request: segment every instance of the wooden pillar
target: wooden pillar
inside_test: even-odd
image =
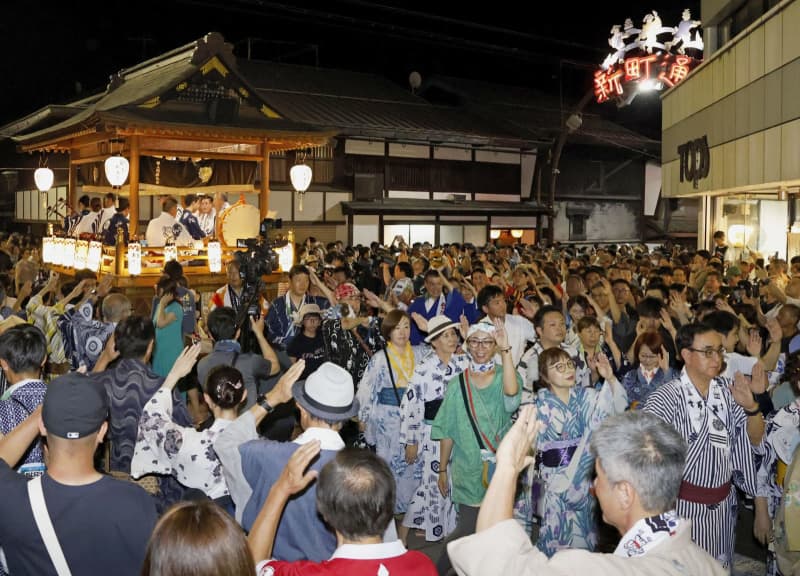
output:
[[[270,149],[269,142],[265,139],[263,143],[263,151],[261,165],[261,184],[259,205],[261,221],[266,217],[269,209],[270,191],[269,185],[270,169],[270,156],[269,158]]]
[[[72,154],[70,154],[69,168],[68,173],[68,187],[66,200],[67,206],[65,212],[65,216],[69,217],[71,215],[71,211],[75,206],[77,187],[77,177],[78,165],[72,163]]]
[[[130,236],[137,234],[139,219],[139,190],[140,168],[140,147],[139,136],[134,135],[129,137],[128,141],[129,145],[129,161],[130,165],[129,176],[129,199],[130,203],[129,224],[129,232]]]

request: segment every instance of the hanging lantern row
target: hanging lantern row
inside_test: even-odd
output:
[[[42,258],[44,263],[71,268],[78,270],[87,269],[96,272],[100,270],[102,258],[102,244],[98,241],[77,240],[73,238],[63,238],[51,236],[43,238]]]

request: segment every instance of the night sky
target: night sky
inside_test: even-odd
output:
[[[213,30],[222,34],[241,58],[247,55],[249,37],[252,58],[378,73],[405,86],[412,69],[423,75],[442,74],[538,88],[564,97],[566,103],[577,101],[590,86],[593,70],[608,52],[607,40],[611,26],[629,17],[638,25],[646,12],[657,9],[665,25],[677,25],[683,8],[691,8],[693,18],[699,18],[699,1],[661,2],[662,6],[629,2],[593,3],[591,8],[565,1],[549,3],[546,10],[558,15],[524,17],[519,4],[479,2],[468,8],[465,3],[407,1],[378,3],[363,0],[293,1],[225,0],[219,3],[208,0],[105,2],[101,11],[88,4],[31,0],[5,4],[0,32],[2,46],[3,102],[0,125],[51,103],[62,103],[103,90],[111,73],[192,41]],[[657,97],[637,98],[630,107],[617,111],[612,103],[602,109],[610,118],[655,137],[660,129],[660,105]],[[534,10],[545,11],[540,2],[530,3]],[[495,6],[503,12],[489,12]]]

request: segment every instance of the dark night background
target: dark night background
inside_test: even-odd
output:
[[[609,28],[630,16],[638,28],[644,15],[655,8],[665,25],[677,25],[683,8],[691,8],[693,18],[699,18],[699,0],[647,4],[628,2],[581,4],[574,2],[512,4],[479,2],[474,5],[418,1],[375,3],[362,0],[294,1],[227,0],[223,3],[199,0],[86,3],[83,7],[73,3],[33,0],[4,5],[0,34],[2,53],[3,103],[0,125],[51,103],[63,103],[103,90],[111,73],[192,41],[213,30],[221,33],[235,48],[237,56],[246,57],[249,45],[253,58],[377,73],[406,86],[408,75],[413,69],[425,76],[436,74],[474,78],[496,83],[534,87],[561,96],[566,109],[590,89],[593,71],[608,52]],[[611,103],[591,110],[654,138],[660,137],[660,103],[657,95],[639,96],[629,107],[619,110]]]

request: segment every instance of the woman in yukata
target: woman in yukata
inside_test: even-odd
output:
[[[417,365],[402,402],[401,413],[400,442],[405,445],[406,462],[410,465],[420,460],[422,469],[422,478],[404,517],[403,524],[406,528],[424,530],[426,541],[437,541],[448,535],[456,527],[456,511],[449,495],[443,496],[439,489],[440,451],[440,442],[430,440],[431,427],[446,392],[448,383],[466,369],[469,361],[467,355],[456,353],[460,340],[458,331],[459,325],[442,314],[428,321],[428,334],[424,341],[430,344],[434,352]]]
[[[367,444],[375,447],[377,454],[386,461],[391,469],[396,482],[395,515],[403,516],[419,483],[419,467],[416,463],[409,466],[406,460],[405,446],[400,440],[401,413],[400,406],[417,364],[430,350],[427,345],[410,346],[410,318],[406,312],[396,309],[388,312],[381,325],[381,333],[387,344],[383,350],[374,354],[370,359],[357,390],[360,426]],[[397,531],[404,543],[409,530],[400,524]]]
[[[246,393],[241,372],[230,366],[218,366],[211,370],[203,386],[205,400],[214,416],[214,421],[211,426],[203,430],[177,425],[172,418],[173,405],[171,392],[179,379],[190,372],[199,354],[200,348],[199,344],[183,350],[161,387],[145,405],[140,420],[137,440],[131,465],[131,475],[135,478],[152,473],[172,475],[185,487],[198,489],[232,513],[233,506],[220,462],[213,448],[214,441],[229,424],[237,418],[239,405],[244,401]]]
[[[662,335],[656,331],[645,331],[637,338],[634,344],[634,369],[630,370],[623,376],[622,385],[626,392],[632,410],[639,410],[644,404],[648,396],[662,385],[679,376],[669,365],[669,356],[663,345]]]
[[[784,549],[787,537],[785,523],[787,518],[780,515],[782,500],[798,493],[797,485],[786,475],[800,445],[800,395],[793,402],[770,415],[767,419],[764,440],[764,455],[760,462],[757,474],[757,491],[755,501],[754,535],[762,544],[767,545],[777,539],[776,545],[768,547],[766,575],[771,576],[793,573],[789,567],[788,572],[781,572],[775,550]],[[800,391],[800,373],[797,366],[789,366],[790,382],[796,392]],[[766,375],[762,366],[758,363],[754,366],[752,377],[754,382],[759,378],[763,387],[767,386]],[[797,475],[795,466],[795,480]]]
[[[539,358],[540,376],[536,401],[541,428],[535,465],[541,482],[540,502],[532,502],[533,511],[539,510],[541,523],[537,545],[540,550],[549,556],[562,549],[569,548],[594,550],[597,540],[595,513],[596,501],[590,492],[593,460],[588,447],[591,434],[607,416],[623,412],[627,407],[627,398],[624,390],[615,377],[608,359],[603,355],[598,355],[597,369],[604,382],[599,389],[576,386],[576,370],[572,358],[561,348],[551,348],[542,352]]]

